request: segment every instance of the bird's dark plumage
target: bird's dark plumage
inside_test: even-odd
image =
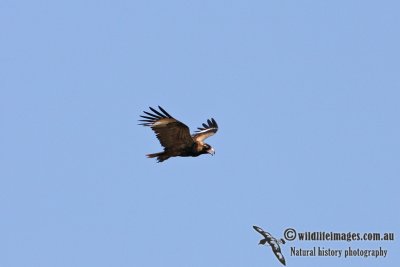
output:
[[[216,121],[212,118],[207,120],[207,123],[203,123],[193,135],[191,135],[188,126],[172,117],[169,113],[159,106],[158,105],[159,111],[151,107],[149,107],[152,112],[142,111],[147,115],[141,115],[142,119],[140,125],[151,127],[156,134],[156,136],[164,148],[163,152],[146,155],[150,158],[157,157],[159,163],[171,157],[181,156],[185,157],[189,156],[196,157],[202,154],[215,154],[214,149],[209,145],[203,142],[207,138],[213,135],[217,132],[218,128]]]
[[[262,235],[263,235],[264,239],[259,240],[259,244],[263,245],[267,243],[271,246],[272,250],[279,261],[284,265],[286,265],[285,259],[282,253],[280,248],[279,243],[285,244],[285,241],[282,239],[278,240],[275,238],[269,233],[264,231],[264,230],[257,226],[253,226],[253,227],[256,231]]]

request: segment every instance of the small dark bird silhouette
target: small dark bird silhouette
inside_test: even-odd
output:
[[[280,262],[284,265],[286,265],[285,259],[281,252],[281,250],[279,244],[280,243],[285,244],[285,240],[283,239],[278,240],[272,236],[269,232],[265,232],[264,230],[257,226],[253,226],[253,227],[256,231],[262,235],[263,235],[264,239],[262,239],[259,241],[259,245],[265,245],[267,242],[271,247],[273,252]]]
[[[144,111],[145,115],[141,115],[142,119],[140,125],[149,126],[156,134],[156,136],[164,148],[163,152],[145,155],[149,158],[157,157],[158,162],[161,162],[171,157],[181,156],[182,157],[196,157],[202,154],[209,154],[214,155],[215,153],[214,149],[209,144],[202,142],[207,138],[215,134],[218,130],[218,126],[216,122],[213,118],[207,120],[207,123],[203,123],[194,134],[191,135],[188,126],[174,118],[158,105],[159,111],[151,107],[149,107],[153,113]]]

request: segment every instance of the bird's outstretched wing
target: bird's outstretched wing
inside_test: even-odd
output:
[[[218,125],[214,119],[212,117],[210,121],[210,119],[207,120],[207,124],[205,123],[202,124],[203,127],[198,127],[198,129],[192,136],[195,141],[199,141],[201,142],[205,140],[207,138],[215,134],[218,130]]]
[[[275,255],[280,262],[284,265],[286,265],[285,259],[282,253],[281,252],[280,246],[279,245],[277,241],[276,243],[276,239],[275,241],[270,243],[272,249]]]
[[[150,106],[149,108],[153,113],[142,111],[147,115],[141,115],[142,119],[140,125],[147,126],[151,127],[154,132],[159,140],[161,145],[167,150],[167,149],[185,146],[189,146],[193,144],[193,140],[190,134],[189,128],[183,123],[177,120],[167,113],[162,107],[158,106],[160,112]]]
[[[266,232],[261,228],[257,226],[253,226],[253,227],[256,231],[262,235],[267,238],[272,238],[271,234],[267,232]]]

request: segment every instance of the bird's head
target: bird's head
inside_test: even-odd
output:
[[[208,144],[204,143],[202,151],[205,155],[207,153],[213,155],[215,154],[215,150]]]

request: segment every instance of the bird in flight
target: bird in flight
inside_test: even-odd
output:
[[[283,239],[278,240],[272,236],[269,232],[265,232],[264,230],[257,226],[253,226],[254,229],[264,237],[264,238],[259,241],[259,245],[265,245],[267,242],[271,247],[273,252],[280,262],[284,265],[286,265],[285,259],[281,252],[281,250],[279,244],[280,243],[285,244],[285,240]]]
[[[207,123],[203,123],[194,134],[190,134],[189,127],[183,123],[177,120],[165,111],[162,107],[158,106],[159,111],[151,107],[148,108],[153,112],[142,111],[146,114],[141,116],[141,123],[138,125],[148,126],[154,131],[160,143],[164,148],[163,152],[156,153],[145,155],[149,158],[153,158],[157,157],[158,162],[163,162],[169,158],[178,156],[183,157],[196,157],[202,154],[209,154],[214,155],[215,153],[213,147],[203,141],[217,132],[218,128],[216,121],[212,118],[207,120]]]

